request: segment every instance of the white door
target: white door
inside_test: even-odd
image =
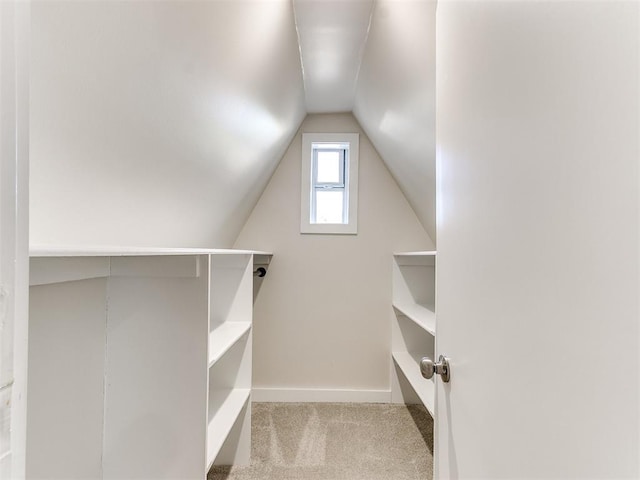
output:
[[[639,2],[581,1],[556,2],[486,1],[465,2],[441,0],[437,8],[438,292],[437,352],[451,358],[451,383],[436,380],[436,479],[597,478],[640,478],[639,408],[639,201]]]

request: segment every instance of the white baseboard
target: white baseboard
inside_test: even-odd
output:
[[[252,388],[252,402],[322,402],[327,403],[331,402],[340,403],[391,403],[391,390],[354,390],[332,389],[302,389],[280,388]]]

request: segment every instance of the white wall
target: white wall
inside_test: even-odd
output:
[[[235,243],[235,248],[249,247],[272,251],[275,255],[256,302],[254,329],[254,385],[257,389],[256,399],[266,398],[262,389],[374,390],[374,394],[356,397],[363,400],[384,398],[390,387],[391,252],[432,248],[433,244],[375,150],[351,114],[308,115]],[[300,229],[301,133],[318,133],[339,132],[360,133],[358,235],[301,235]],[[306,397],[318,400],[356,398],[348,395],[335,397],[319,394]],[[277,398],[302,398],[286,394]]]
[[[353,113],[369,136],[412,206],[422,224],[433,240],[436,241],[435,130],[435,16],[436,2],[431,0],[376,0],[374,8],[370,28],[358,80]]]
[[[55,244],[230,247],[304,116],[304,94],[292,5],[288,0],[271,0],[263,2],[222,0],[202,2],[115,2],[37,1],[33,3],[31,102],[31,242]]]
[[[0,6],[0,355],[0,478],[25,479],[27,387],[28,287],[28,193],[29,83],[28,79],[29,29],[29,3],[16,1],[1,1]]]

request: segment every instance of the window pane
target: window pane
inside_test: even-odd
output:
[[[316,190],[316,223],[321,224],[340,224],[344,223],[344,217],[343,212],[344,204],[343,200],[344,196],[344,190]]]
[[[342,165],[340,152],[336,151],[327,151],[317,150],[317,174],[316,183],[341,183],[341,171]]]

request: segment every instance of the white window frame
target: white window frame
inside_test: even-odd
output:
[[[302,156],[301,169],[302,173],[301,188],[301,233],[312,234],[357,234],[357,216],[359,137],[358,133],[302,133]],[[312,203],[314,185],[313,184],[313,168],[314,162],[313,145],[318,143],[341,144],[348,144],[348,156],[345,163],[344,184],[345,206],[347,206],[347,223],[333,224],[322,224],[312,223]]]
[[[348,222],[348,186],[346,182],[348,169],[347,161],[349,156],[349,146],[342,142],[339,144],[330,144],[334,148],[318,149],[312,148],[312,163],[310,199],[310,224],[315,224],[317,213],[316,209],[318,192],[327,190],[343,192],[343,203],[342,207],[343,211],[343,224],[346,223],[344,217],[346,214]],[[320,151],[324,152],[331,151],[339,154],[341,163],[340,168],[340,177],[337,182],[323,182],[317,181],[318,169],[318,155]],[[311,145],[317,145],[319,142],[315,142]]]

